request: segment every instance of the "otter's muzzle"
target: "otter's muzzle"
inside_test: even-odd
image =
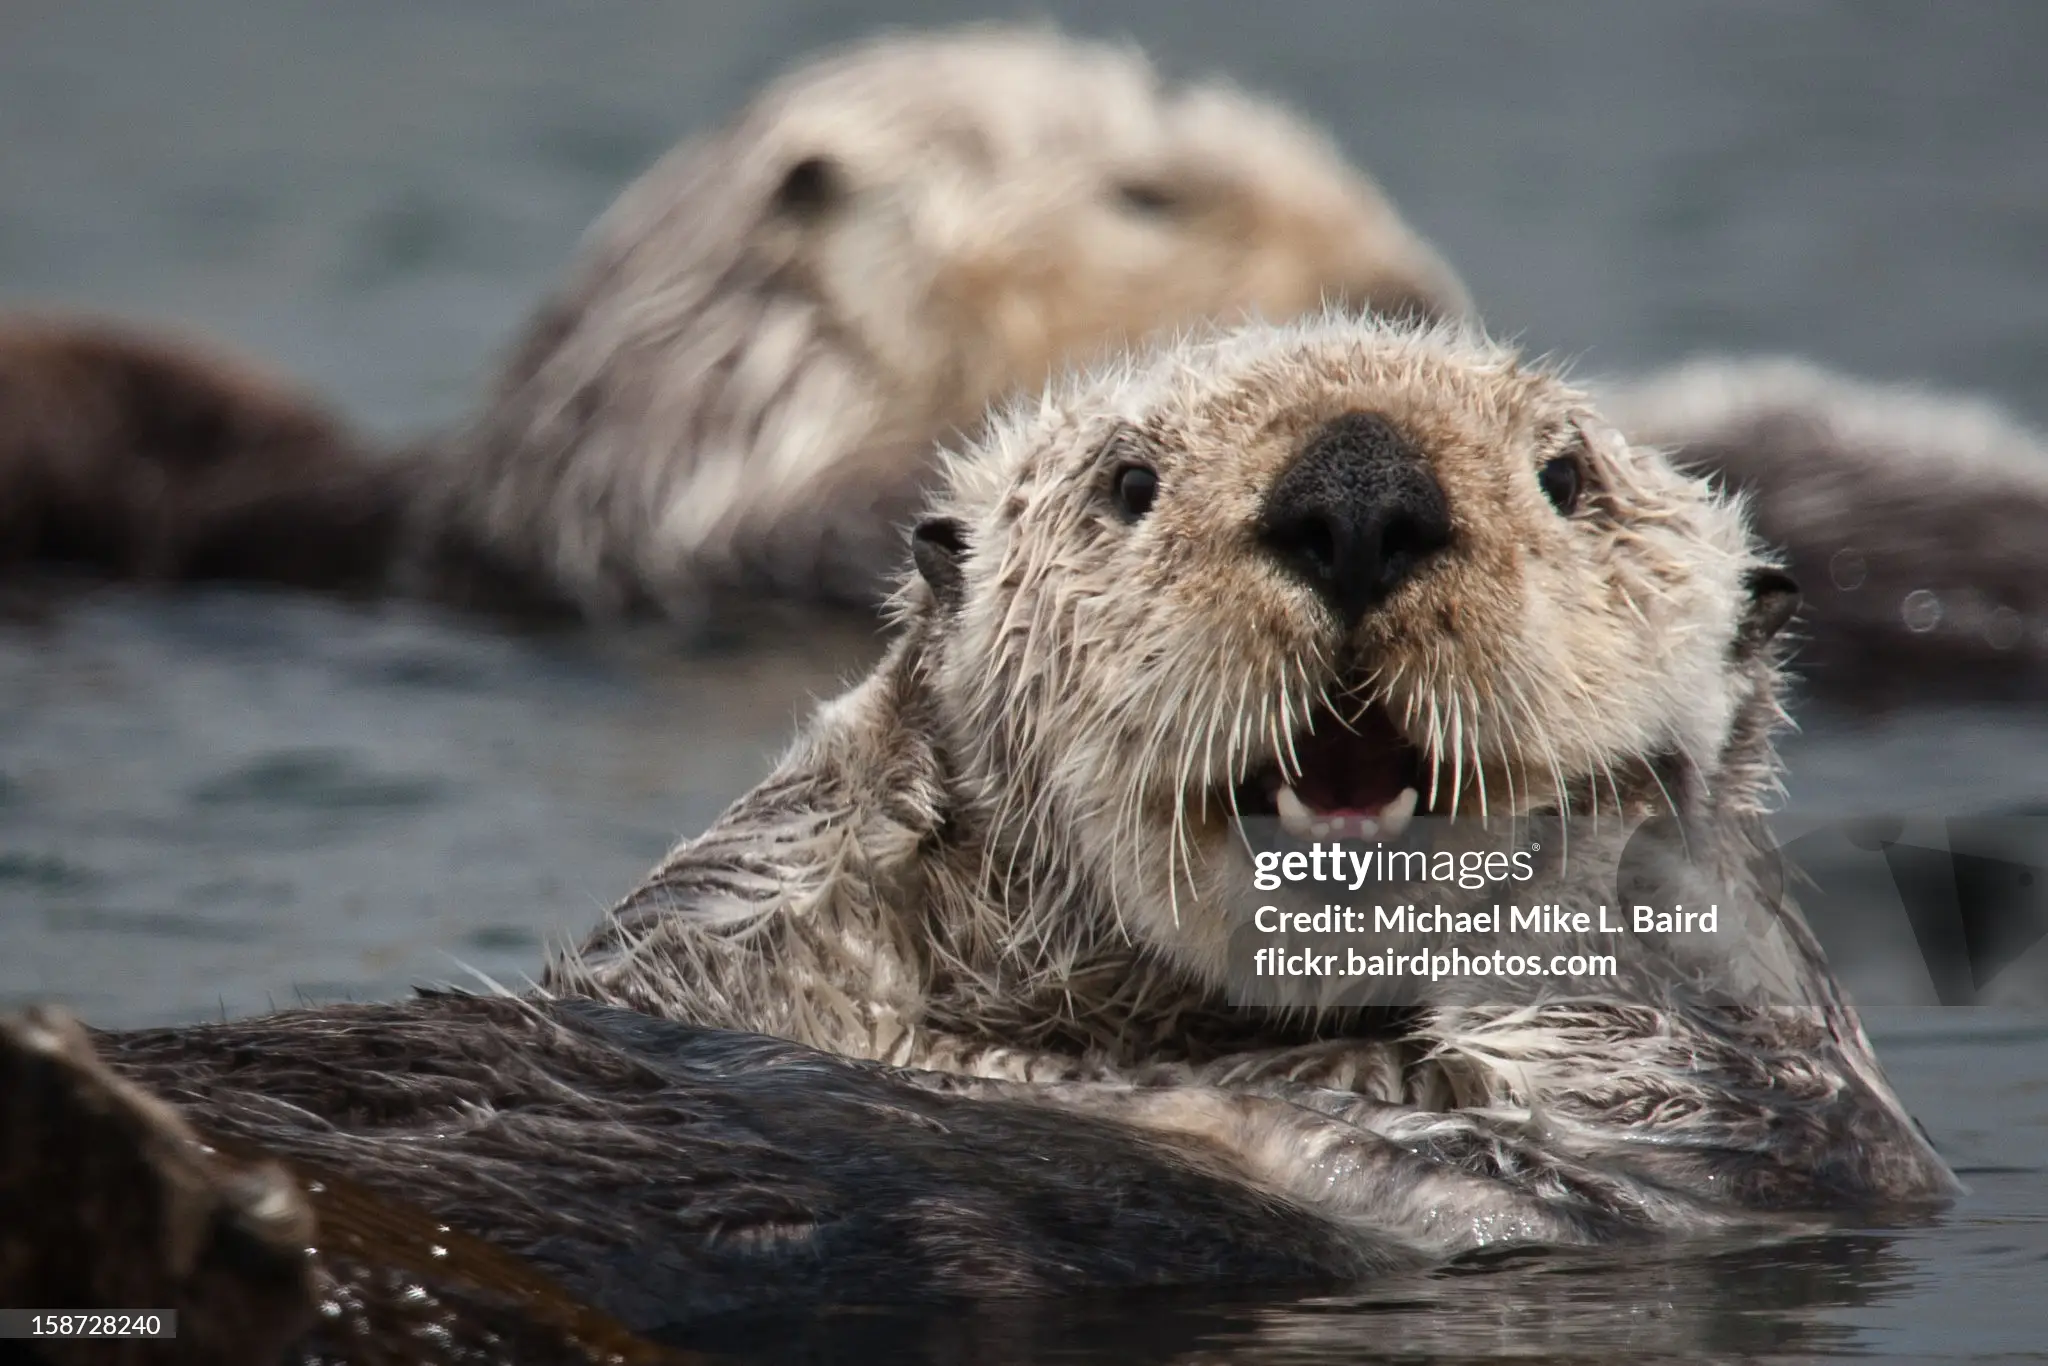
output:
[[[1421,450],[1381,414],[1358,412],[1337,417],[1316,434],[1268,494],[1259,523],[1259,538],[1280,562],[1319,592],[1349,630],[1452,540],[1450,511],[1443,491]]]

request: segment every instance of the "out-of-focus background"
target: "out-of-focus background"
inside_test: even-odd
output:
[[[987,17],[1053,17],[1075,31],[1136,39],[1172,71],[1222,71],[1288,102],[1332,131],[1463,271],[1495,325],[1612,369],[1713,347],[1792,349],[1876,375],[1935,378],[1993,390],[2048,418],[2048,302],[2040,271],[2048,223],[2048,10],[2027,0],[1937,6],[1912,0],[1571,0],[1416,3],[1081,0],[1026,6],[911,3],[593,3],[589,0],[12,0],[0,13],[0,298],[83,304],[208,326],[319,382],[352,412],[394,433],[460,411],[482,365],[614,192],[681,133],[720,118],[792,58],[878,29]]]
[[[2048,423],[2048,6],[1747,0],[1224,3],[1112,0],[1006,7],[756,0],[749,5],[574,0],[11,0],[0,8],[0,305],[92,310],[215,334],[302,378],[375,433],[413,434],[456,416],[596,213],[677,136],[726,115],[769,75],[818,48],[888,26],[1049,15],[1080,32],[1132,37],[1174,72],[1224,71],[1324,124],[1463,273],[1495,329],[1612,374],[1709,349],[1795,352],[1853,371],[1985,391]],[[165,597],[106,590],[53,614],[0,621],[0,1003],[55,996],[105,1026],[244,1013],[306,995],[372,997],[476,971],[516,985],[550,936],[578,932],[680,833],[699,828],[764,769],[807,697],[830,692],[874,647],[859,631],[815,643],[687,657],[654,635],[607,640],[514,635],[424,611],[212,591]],[[2048,1246],[2040,1170],[2048,1156],[2048,1017],[2021,987],[2003,1012],[1905,1009],[1933,998],[1896,944],[1903,923],[1878,878],[1867,924],[1837,916],[1823,933],[1872,1017],[1901,1086],[1979,1189],[1959,1220],[1921,1235],[1852,1239],[1803,1263],[1681,1263],[1633,1284],[1639,1313],[1710,1324],[1682,1341],[1715,1354],[1873,1352],[1902,1359],[2016,1359],[2048,1340],[2035,1288]],[[1872,723],[1812,714],[1790,744],[1793,814],[2008,808],[2048,796],[2048,709],[1910,714]],[[1484,1352],[1572,1332],[1571,1305],[1595,1305],[1583,1348],[1620,1359],[1663,1338],[1613,1336],[1614,1277],[1551,1286],[1532,1270],[1477,1324],[1451,1288],[1364,1307],[1391,1337]],[[1226,1346],[1253,1330],[1228,1317],[1184,1328]]]

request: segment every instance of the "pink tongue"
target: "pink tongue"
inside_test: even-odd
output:
[[[1332,716],[1321,717],[1318,729],[1295,745],[1303,772],[1291,782],[1302,803],[1318,815],[1356,814],[1374,817],[1410,784],[1410,748],[1381,708],[1374,706],[1347,726]]]

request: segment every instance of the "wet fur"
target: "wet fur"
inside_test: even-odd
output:
[[[1227,1282],[1333,1284],[1430,1259],[1420,1242],[1334,1224],[1301,1204],[1243,1180],[1224,1151],[1203,1142],[1173,1144],[1045,1104],[1042,1097],[964,1096],[778,1040],[678,1025],[591,1003],[435,996],[400,1004],[297,1011],[244,1022],[96,1036],[100,1057],[129,1084],[144,1086],[214,1141],[269,1154],[309,1181],[335,1173],[519,1255],[583,1302],[640,1335],[670,1336],[719,1317],[834,1302],[908,1302]]]
[[[901,531],[932,475],[933,445],[977,424],[991,400],[1040,387],[1052,372],[1152,332],[1249,312],[1288,317],[1336,299],[1392,311],[1459,312],[1467,303],[1457,278],[1323,138],[1272,105],[1215,83],[1166,84],[1137,53],[1035,30],[975,28],[877,40],[816,60],[770,86],[723,128],[681,146],[629,188],[592,231],[562,283],[524,331],[476,416],[440,437],[373,460],[316,404],[248,366],[169,339],[106,339],[52,323],[0,349],[0,558],[67,560],[120,573],[379,586],[489,607],[551,606],[603,617],[651,609],[690,624],[722,604],[784,598],[875,607],[901,555]]]
[[[299,1344],[304,1360],[452,1360],[497,1338],[517,1361],[585,1360],[575,1342],[694,1341],[725,1323],[833,1304],[926,1303],[1196,1285],[1341,1286],[1494,1246],[1644,1244],[1682,1219],[1695,1231],[1730,1227],[1729,1207],[1543,1142],[1499,1115],[1430,1112],[1328,1088],[1244,1075],[1228,1086],[1020,1083],[880,1068],[778,1040],[680,1025],[590,1002],[431,995],[405,1003],[300,1010],[241,1022],[94,1035],[71,1031],[61,1058],[32,1040],[55,1032],[47,1019],[0,1023],[0,1068],[17,1100],[0,1121],[0,1290],[75,1299],[83,1286],[156,1278],[149,1302],[181,1307],[186,1337],[232,1329],[258,1304],[271,1322],[307,1324],[314,1299],[336,1305]],[[188,1222],[195,1245],[210,1235],[205,1193],[262,1212],[270,1243],[313,1254],[256,1260],[245,1247],[200,1279],[149,1260],[151,1241]],[[64,1262],[35,1255],[36,1228],[55,1217],[70,1231]],[[1838,1192],[1808,1189],[1792,1202],[1769,1190],[1772,1207],[1821,1208]],[[57,1172],[93,1175],[87,1193],[50,1183]]]
[[[1531,1192],[1525,1172],[1577,1169],[1662,1227],[1709,1227],[1728,1210],[1941,1198],[1955,1183],[1899,1106],[1791,900],[1763,874],[1763,814],[1776,790],[1785,593],[1736,503],[1619,435],[1580,393],[1473,335],[1337,318],[1226,334],[1105,367],[1011,413],[957,460],[920,538],[925,575],[903,590],[898,641],[871,678],[822,709],[772,775],[704,834],[679,846],[576,952],[551,962],[542,985],[701,1024],[771,1033],[853,1056],[1031,1084],[1127,1080],[1324,1086],[1334,1066],[1381,1103],[1435,1113],[1489,1162],[1468,1208],[1503,1215]],[[1609,903],[1635,830],[1667,820],[1690,852],[1661,869],[1668,901],[1725,906],[1720,936],[1620,935],[1621,977],[1563,998],[1476,981],[1441,984],[1420,1001],[1351,997],[1279,1014],[1229,1005],[1225,965],[1250,872],[1222,792],[1288,747],[1356,670],[1429,759],[1440,806],[1474,840],[1498,842],[1572,812],[1569,853],[1553,841],[1534,900]],[[1422,446],[1453,507],[1457,545],[1346,637],[1312,593],[1251,543],[1260,498],[1322,423],[1352,410],[1383,414]],[[1135,458],[1159,470],[1160,504],[1131,526],[1107,504],[1112,471]],[[1585,466],[1586,505],[1563,518],[1543,499],[1534,471],[1563,450]],[[1168,1126],[1208,1125],[1244,1154],[1263,1141],[1222,1114]],[[1455,907],[1495,896],[1424,886],[1403,899]],[[1544,939],[1546,951],[1599,951],[1605,937]]]

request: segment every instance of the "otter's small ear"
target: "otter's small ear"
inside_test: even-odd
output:
[[[912,534],[912,550],[915,567],[942,607],[949,611],[957,609],[963,595],[964,581],[961,560],[967,549],[964,529],[958,520],[944,517],[927,517],[918,523]]]
[[[1735,648],[1738,658],[1752,654],[1777,635],[1789,623],[1801,604],[1801,594],[1796,582],[1782,571],[1770,568],[1759,568],[1750,570],[1745,579],[1748,603],[1736,635]]]
[[[845,184],[841,168],[831,159],[822,155],[812,155],[796,162],[786,171],[771,200],[773,211],[780,216],[799,222],[811,222],[823,217],[845,197]]]

